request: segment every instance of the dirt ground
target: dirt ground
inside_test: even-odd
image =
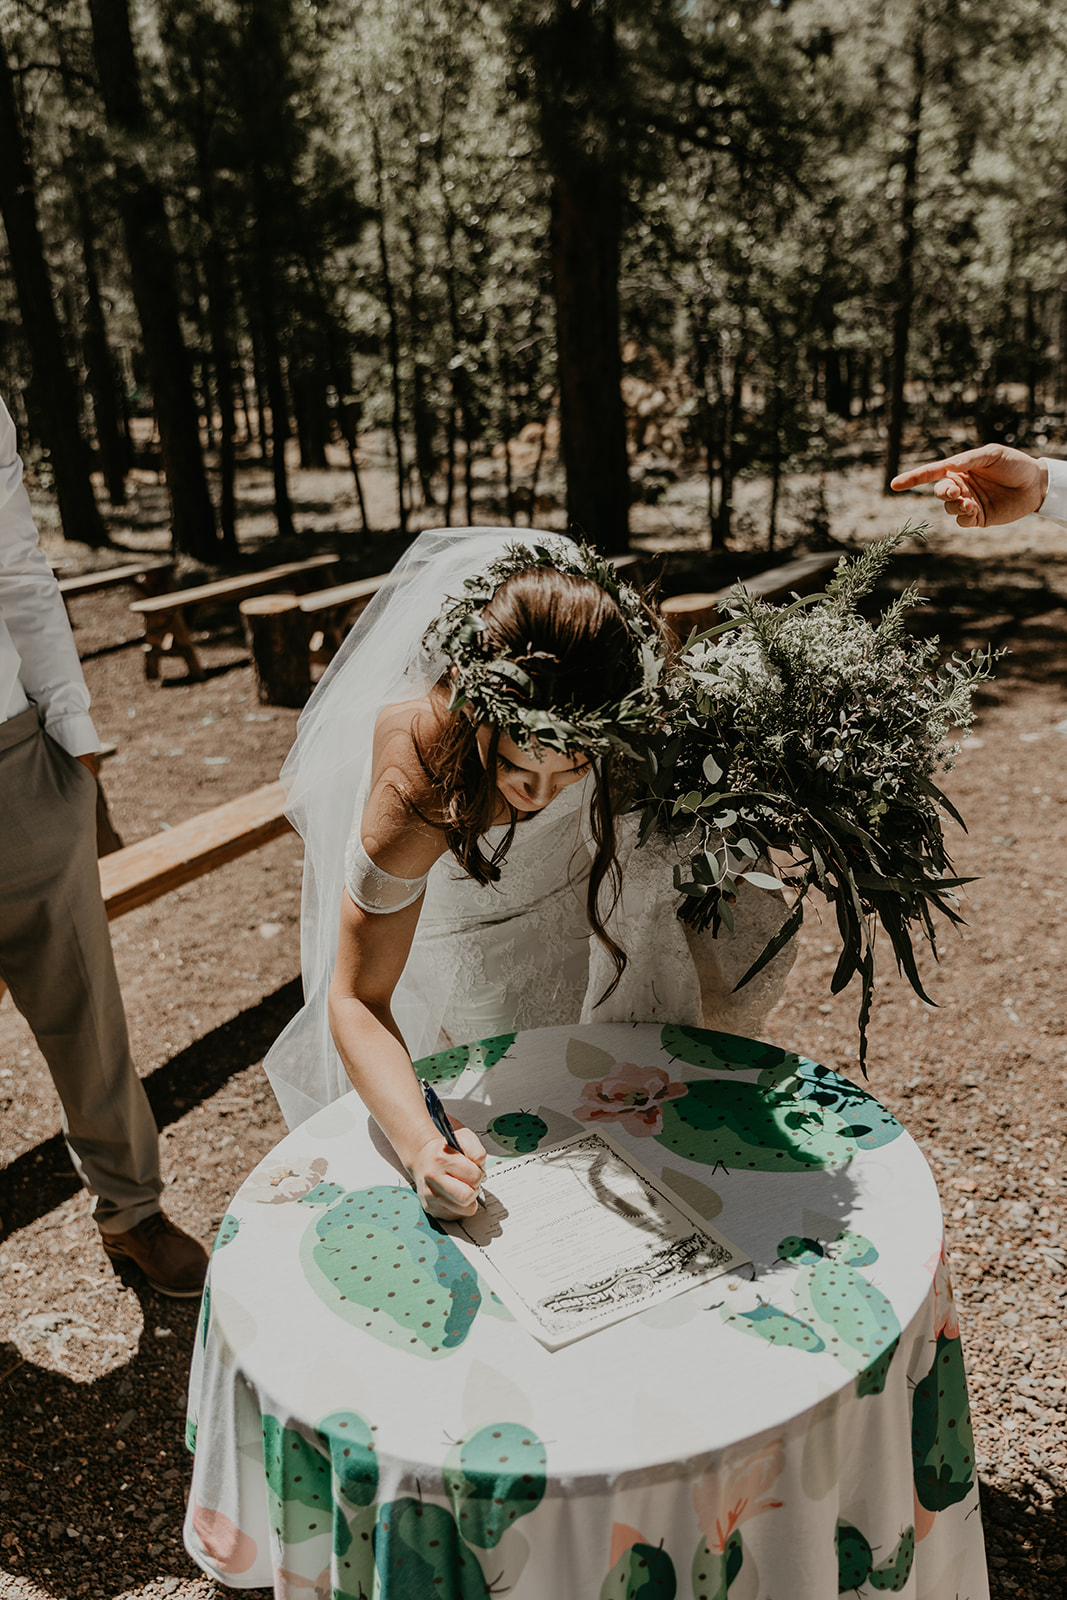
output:
[[[1067,532],[1038,518],[1000,532],[963,534],[941,519],[925,549],[898,559],[892,582],[915,578],[932,600],[921,623],[954,648],[995,642],[1006,654],[946,788],[971,830],[950,830],[956,867],[971,878],[963,933],[945,931],[940,963],[922,962],[935,1009],[922,1004],[888,966],[882,971],[870,1034],[870,1086],[917,1138],[939,1182],[968,1360],[993,1595],[1041,1598],[1067,1593],[1067,1177],[1065,1173],[1067,1008],[1061,931],[1067,883]],[[31,1035],[7,999],[0,1019],[0,1600],[224,1595],[184,1555],[180,1531],[190,1465],[182,1443],[185,1381],[197,1310],[118,1276],[103,1255],[60,1139],[57,1101]],[[161,1128],[168,1211],[208,1244],[236,1187],[285,1131],[260,1067],[266,1048],[298,1004],[300,844],[290,835],[116,922],[112,931],[135,1051]],[[158,684],[146,683],[129,594],[118,591],[75,601],[72,616],[101,736],[114,747],[102,776],[117,829],[129,844],[274,778],[293,736],[297,713],[259,705],[247,654],[233,620],[216,619],[203,645],[207,681],[188,685],[175,664]],[[855,994],[829,995],[835,947],[829,925],[809,914],[786,995],[768,1023],[768,1038],[855,1074]],[[293,484],[301,528],[369,572],[389,566],[397,541],[355,535],[349,478],[340,473],[299,474]],[[894,527],[922,505],[881,499],[875,469],[860,466],[827,486],[832,538],[848,543]],[[638,508],[635,541],[651,550],[696,546],[703,489],[676,484],[658,506]],[[111,524],[123,549],[159,549],[165,536],[162,492],[146,478],[135,508]],[[46,549],[64,572],[127,558],[62,544],[40,499]],[[266,480],[249,485],[241,538],[247,546],[270,543]],[[390,484],[383,471],[367,479],[374,521],[388,526]],[[797,529],[812,485],[797,488]]]

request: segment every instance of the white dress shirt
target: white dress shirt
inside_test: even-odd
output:
[[[58,584],[39,546],[29,499],[22,481],[22,462],[16,451],[16,429],[4,402],[0,398],[0,721],[6,721],[35,705],[40,708],[47,732],[74,757],[102,748],[89,713],[90,699]]]
[[[1052,458],[1041,458],[1048,471],[1048,491],[1038,513],[1060,521],[1067,522],[1067,460]]]

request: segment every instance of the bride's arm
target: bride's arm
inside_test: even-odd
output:
[[[330,1020],[334,1039],[350,1080],[414,1180],[421,1203],[430,1214],[443,1217],[472,1215],[485,1152],[476,1136],[468,1129],[456,1130],[464,1154],[449,1150],[428,1116],[420,1087],[391,1009],[393,994],[408,957],[422,907],[422,896],[400,911],[370,912],[355,903],[347,889],[343,892],[337,957],[330,989]],[[423,876],[444,851],[443,833],[421,820],[406,798],[417,781],[404,740],[386,726],[376,744],[372,784],[360,825],[361,842],[371,863],[394,878],[414,880]]]

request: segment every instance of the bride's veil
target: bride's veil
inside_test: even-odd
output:
[[[425,652],[421,640],[448,596],[461,596],[465,578],[482,573],[487,564],[513,543],[569,546],[563,535],[529,529],[465,528],[426,531],[415,540],[349,634],[300,715],[296,740],[280,774],[287,793],[286,813],[305,843],[301,921],[301,956],[305,1003],[269,1051],[264,1067],[290,1129],[351,1088],[331,1035],[326,1001],[335,958],[343,885],[343,855],[368,767],[377,712],[389,703],[422,695],[442,676],[446,662]],[[448,995],[443,984],[435,993],[421,963],[417,988],[403,974],[393,998],[393,1014],[414,1059],[435,1049]]]

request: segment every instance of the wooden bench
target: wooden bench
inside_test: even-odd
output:
[[[281,783],[277,780],[235,800],[223,804],[175,826],[99,859],[102,894],[110,921],[286,833],[291,826],[284,814],[285,798]]]
[[[680,594],[661,600],[660,610],[666,624],[679,642],[684,642],[692,630],[702,631],[716,625],[721,619],[719,608],[734,588],[740,586],[749,594],[771,601],[782,599],[793,593],[804,595],[814,591],[822,579],[832,571],[840,558],[840,552],[819,552],[802,556],[781,565],[756,574],[713,592]]]
[[[157,679],[160,675],[160,664],[165,656],[176,655],[184,659],[190,679],[198,681],[204,677],[189,626],[189,619],[201,607],[226,603],[238,604],[242,599],[289,584],[298,587],[326,568],[336,565],[338,556],[324,554],[250,573],[230,577],[132,602],[131,610],[143,618],[146,678]]]
[[[139,589],[143,597],[155,596],[172,580],[174,562],[168,559],[158,559],[115,566],[77,576],[58,579],[58,585],[65,603],[77,597],[125,585]]]

